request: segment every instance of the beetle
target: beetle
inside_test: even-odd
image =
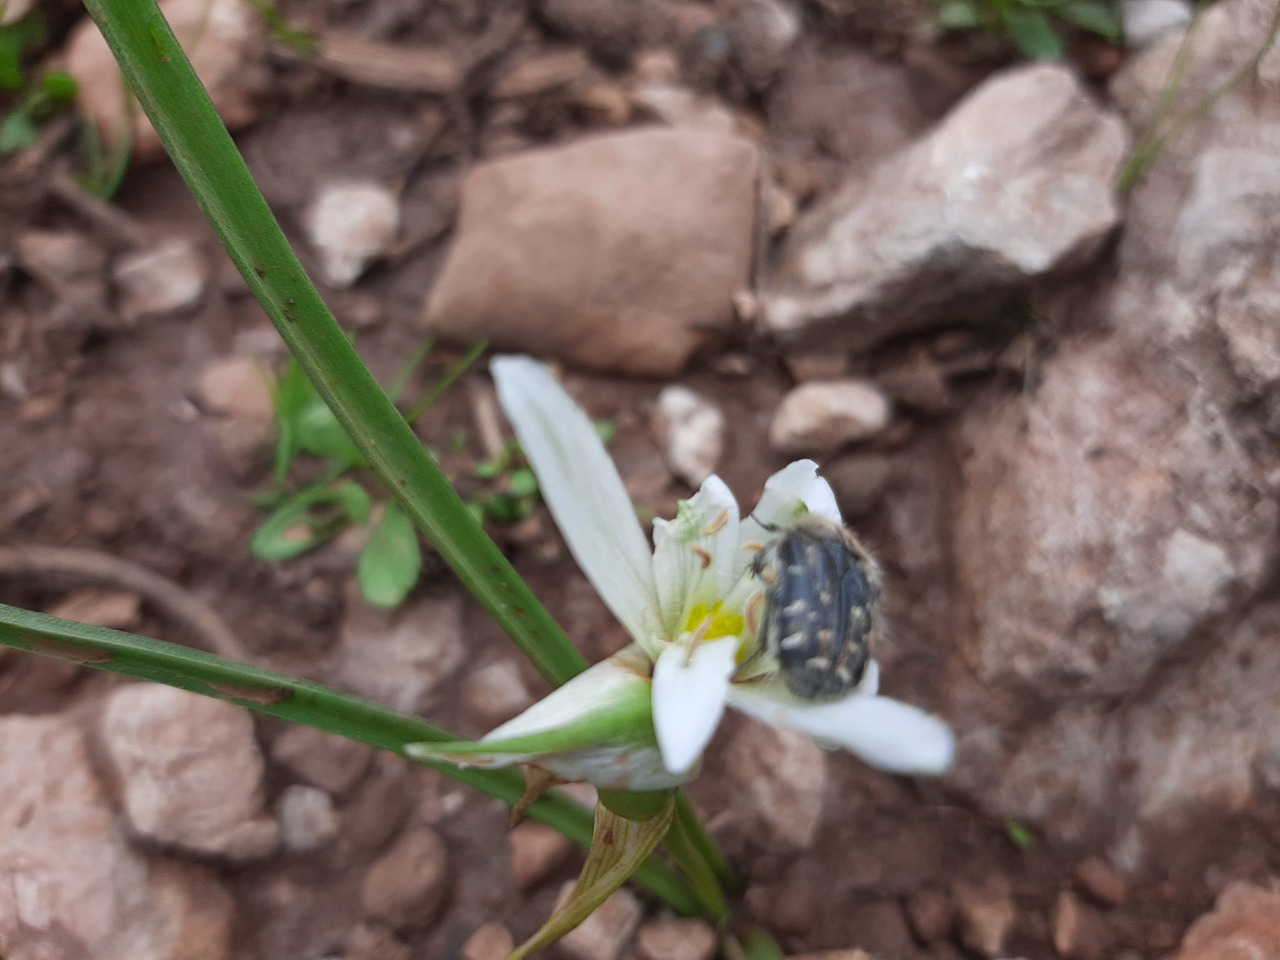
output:
[[[870,660],[871,648],[879,630],[883,578],[878,562],[852,532],[841,525],[810,514],[781,531],[781,535],[753,559],[752,570],[764,585],[764,604],[761,630],[765,648],[776,658],[782,678],[790,692],[803,699],[820,701],[841,698],[860,682]]]

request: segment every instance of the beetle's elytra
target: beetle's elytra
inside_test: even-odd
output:
[[[883,587],[879,565],[850,531],[835,523],[811,518],[785,530],[778,539],[756,558],[753,568],[765,586],[762,634],[767,649],[776,657],[785,685],[796,696],[810,700],[836,699],[850,691],[861,680],[869,660],[873,637],[878,627],[879,603]]]

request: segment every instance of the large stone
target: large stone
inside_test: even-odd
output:
[[[1137,687],[1203,623],[1224,611],[1238,582],[1258,578],[1275,519],[1238,496],[1242,484],[1259,490],[1264,484],[1251,457],[1211,409],[1199,417],[1170,401],[1185,393],[1178,374],[1162,364],[1144,364],[1120,343],[1110,340],[1062,353],[1046,366],[1036,398],[1007,397],[997,407],[974,410],[965,433],[975,452],[965,465],[965,492],[956,518],[958,570],[975,607],[974,665],[985,683],[1061,703],[1074,695],[1118,696]]]
[[[749,284],[754,239],[757,163],[756,147],[738,138],[679,130],[643,129],[589,138],[568,146],[538,150],[477,166],[464,181],[457,236],[425,310],[426,328],[461,341],[487,338],[497,347],[547,355],[596,369],[646,375],[674,375],[708,338],[707,329],[723,328],[733,317],[732,296]]]
[[[742,727],[729,744],[727,764],[739,798],[737,812],[748,819],[749,828],[764,845],[781,851],[806,849],[814,841],[821,818],[828,777],[827,755],[805,734],[752,722]]]
[[[1274,886],[1270,889],[1240,883],[1230,886],[1220,898],[1214,910],[1195,922],[1185,936],[1180,950],[1171,960],[1231,960],[1258,957],[1272,957],[1280,955],[1280,890]]]
[[[265,24],[252,8],[235,0],[162,0],[160,7],[228,128],[234,130],[247,126],[257,117],[256,99],[267,79],[262,61],[265,50]],[[116,145],[129,123],[131,155],[145,160],[164,154],[160,140],[139,106],[126,107],[124,83],[112,54],[94,23],[87,16],[73,31],[66,48],[67,70],[77,80],[79,91],[77,102],[80,112],[93,123],[104,143]]]
[[[1257,717],[1272,711],[1280,611],[1268,595],[1280,522],[1280,396],[1273,317],[1280,284],[1274,263],[1280,170],[1273,157],[1280,138],[1280,53],[1274,51],[1258,64],[1257,82],[1231,88],[1189,130],[1144,167],[1131,195],[1113,277],[1071,304],[1048,304],[1049,323],[1066,325],[1068,315],[1091,319],[1039,366],[1033,391],[991,398],[968,411],[959,444],[962,475],[950,542],[960,602],[953,604],[961,647],[973,680],[955,679],[949,715],[963,733],[952,783],[970,790],[999,815],[1043,824],[1059,838],[1108,831],[1120,839],[1125,869],[1160,860],[1166,851],[1143,841],[1145,824],[1176,824],[1199,811],[1244,809],[1262,786],[1280,782],[1280,742]],[[1224,0],[1202,16],[1172,109],[1181,115],[1223,85],[1252,57],[1274,14],[1274,5],[1257,0]],[[1112,85],[1118,102],[1139,125],[1155,112],[1181,41],[1175,31],[1132,61]],[[922,512],[903,502],[895,513]]]
[[[1068,67],[1038,64],[1009,71],[987,81],[949,114],[934,132],[852,182],[802,220],[764,284],[763,309],[766,326],[777,335],[804,344],[861,348],[933,323],[991,320],[1034,279],[1082,262],[1094,253],[1120,219],[1112,185],[1126,154],[1127,136],[1122,122],[1096,105]]]
[[[144,859],[127,844],[104,789],[95,776],[83,734],[75,722],[58,716],[0,718],[0,782],[6,786],[0,793],[0,956],[13,960],[225,960],[230,956],[232,909],[230,898],[209,873],[198,867]]]
[[[104,748],[119,779],[124,808],[133,831],[148,840],[198,854],[242,861],[263,857],[273,851],[280,837],[277,823],[263,812],[263,759],[256,742],[252,719],[244,709],[174,688],[150,684],[132,684],[117,689],[106,702],[100,732]]]

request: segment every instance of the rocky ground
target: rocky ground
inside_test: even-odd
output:
[[[320,38],[310,57],[234,0],[166,3],[268,198],[376,375],[389,384],[429,334],[441,340],[408,386],[419,397],[477,340],[554,359],[586,409],[618,429],[610,447],[639,506],[662,516],[713,470],[749,503],[768,474],[795,456],[814,456],[888,572],[893,637],[881,654],[887,692],[945,715],[960,736],[956,767],[941,782],[893,778],[746,720],[727,721],[691,794],[746,880],[738,915],[766,925],[788,952],[836,960],[1280,956],[1280,606],[1275,602],[1280,361],[1280,51],[1258,53],[1278,14],[1272,0],[1221,0],[1202,16],[1188,47],[1181,27],[1132,35],[1127,52],[1078,41],[1065,65],[1011,65],[927,32],[929,9],[902,2],[615,0],[282,3],[283,21]],[[78,190],[75,123],[56,118],[0,171],[0,600],[196,645],[307,675],[477,736],[547,690],[429,551],[421,583],[395,613],[373,610],[354,589],[355,534],[280,565],[253,558],[248,540],[264,515],[250,496],[269,487],[274,425],[263,370],[282,368],[282,345],[136,116],[133,167],[110,205]],[[6,960],[496,959],[537,926],[581,861],[565,840],[535,823],[507,831],[504,807],[392,756],[195,697],[0,650],[0,955]],[[699,960],[715,950],[712,932],[625,890],[554,952],[568,960]],[[591,659],[626,642],[575,568],[543,512],[494,534]],[[503,435],[482,363],[416,423],[468,496]],[[71,3],[49,2],[45,56],[81,78],[81,109],[109,142],[121,132],[119,88],[100,42]],[[1126,165],[1153,124],[1165,131],[1191,117],[1132,181]]]

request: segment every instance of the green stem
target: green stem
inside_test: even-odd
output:
[[[405,415],[405,419],[412,424],[449,390],[453,385],[481,356],[488,345],[488,340],[475,343],[458,362],[454,364],[414,407]]]
[[[210,653],[131,634],[81,624],[0,604],[0,645],[70,660],[91,668],[179,688],[241,706],[251,710],[347,737],[401,755],[406,743],[455,740],[456,734],[418,718],[393,711],[316,683],[218,657]],[[529,807],[529,815],[549,825],[583,847],[590,846],[593,815],[561,793],[550,792]],[[461,769],[445,764],[428,764],[444,774],[514,806],[524,793],[524,778],[514,770]],[[651,858],[635,873],[635,879],[680,914],[695,914],[698,906],[681,879],[670,868]]]
[[[701,854],[694,839],[688,832],[686,820],[677,813],[667,834],[664,845],[668,853],[685,874],[700,905],[702,915],[717,927],[724,927],[730,919],[730,909],[720,884],[711,866]]]
[[[677,796],[676,821],[681,827],[693,850],[705,862],[724,889],[738,893],[741,888],[741,880],[715,841],[703,825],[686,794],[681,790]]]
[[[129,83],[191,191],[254,294],[322,396],[372,466],[449,565],[549,681],[559,684],[586,668],[586,662],[479,525],[361,361],[302,268],[154,0],[85,0],[85,5],[103,33]]]

